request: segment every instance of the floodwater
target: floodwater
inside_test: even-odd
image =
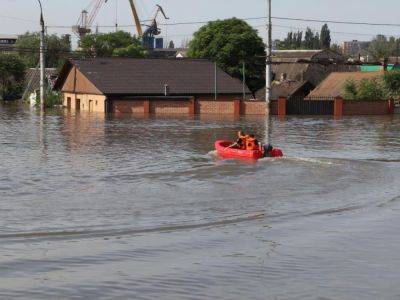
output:
[[[262,118],[234,119],[206,117],[198,119],[124,117],[82,114],[75,115],[64,111],[49,112],[44,116],[18,106],[0,105],[0,299],[329,299],[400,299],[400,140],[399,133],[400,117],[360,117],[335,120],[329,117],[289,117],[283,121],[274,118],[267,122]],[[283,159],[264,159],[255,164],[218,159],[212,151],[214,140],[233,137],[238,129],[255,132],[261,139],[269,139],[284,150],[287,157]]]

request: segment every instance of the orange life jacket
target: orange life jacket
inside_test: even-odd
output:
[[[240,136],[238,140],[240,142],[238,143],[240,147],[239,148],[239,149],[244,150],[246,150],[247,146],[247,139],[250,137],[247,135],[245,136]]]
[[[250,137],[246,139],[246,150],[259,150],[259,146],[257,145],[256,140],[255,138],[250,138]]]
[[[246,138],[242,137],[238,140],[239,149],[244,150],[246,149]]]

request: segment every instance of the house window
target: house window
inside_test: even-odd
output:
[[[71,97],[67,97],[67,108],[70,109],[71,107]]]

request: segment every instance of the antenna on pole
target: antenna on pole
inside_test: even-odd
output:
[[[271,13],[272,9],[271,8],[272,6],[271,1],[273,0],[268,0],[268,20],[267,31],[268,35],[267,39],[266,56],[266,97],[267,107],[268,107],[271,96],[271,92],[272,72],[272,18]]]
[[[115,3],[115,29],[117,33],[118,30],[118,16],[119,18],[118,13],[118,0],[116,0]]]

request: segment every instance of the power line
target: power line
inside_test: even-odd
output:
[[[326,20],[320,19],[294,18],[290,17],[272,17],[272,19],[277,20],[291,21],[304,22],[325,23],[340,24],[355,25],[376,26],[400,27],[400,24],[392,23],[378,23],[368,22],[350,21],[346,21],[327,19]],[[168,27],[169,26],[197,25],[207,24],[213,20],[205,20],[203,21],[192,21],[184,22],[164,23],[160,23],[160,25]],[[338,34],[352,35],[363,36],[374,36],[377,34],[371,34],[363,33],[331,31],[331,33]],[[250,17],[241,19],[245,21],[264,20],[268,19],[266,17]],[[72,26],[58,25],[51,25],[47,28],[60,29],[70,29]],[[29,22],[35,22],[37,21],[20,18],[0,15],[0,17],[14,19]],[[108,28],[115,28],[115,24],[113,25],[103,25],[93,26],[91,27]],[[137,26],[130,24],[128,25],[118,25],[118,27],[123,28],[133,28]],[[287,26],[276,24],[273,26],[283,28],[294,28],[291,26]],[[175,36],[190,36],[189,34],[181,35],[175,34]],[[141,20],[144,23],[150,20]],[[255,27],[261,27],[266,25],[259,25]]]
[[[21,21],[26,22],[35,23],[39,21],[35,20],[27,19],[16,17],[10,16],[0,15],[0,18],[4,18],[8,19]]]
[[[305,22],[326,23],[339,24],[354,25],[377,26],[396,27],[400,27],[400,24],[394,23],[374,23],[370,22],[350,21],[344,21],[328,19],[325,20],[321,19],[294,18],[288,17],[273,17],[271,18],[276,20],[297,21]],[[206,24],[214,20],[203,20],[201,21],[190,21],[182,22],[164,23],[160,23],[160,25],[169,26],[192,25],[197,25]],[[242,18],[240,19],[246,21],[261,20],[266,20],[268,17],[249,17],[247,18]],[[47,27],[54,28],[60,28],[71,27],[69,26],[59,26],[56,25]],[[114,25],[99,25],[99,27],[111,27]],[[121,27],[133,27],[136,25],[121,25]],[[141,22],[146,22],[150,20],[141,20]]]
[[[272,19],[282,20],[297,21],[307,22],[326,23],[338,24],[355,25],[378,26],[395,27],[400,27],[400,24],[392,23],[379,23],[363,22],[347,21],[333,20],[307,19],[300,18],[280,17],[272,17]]]

